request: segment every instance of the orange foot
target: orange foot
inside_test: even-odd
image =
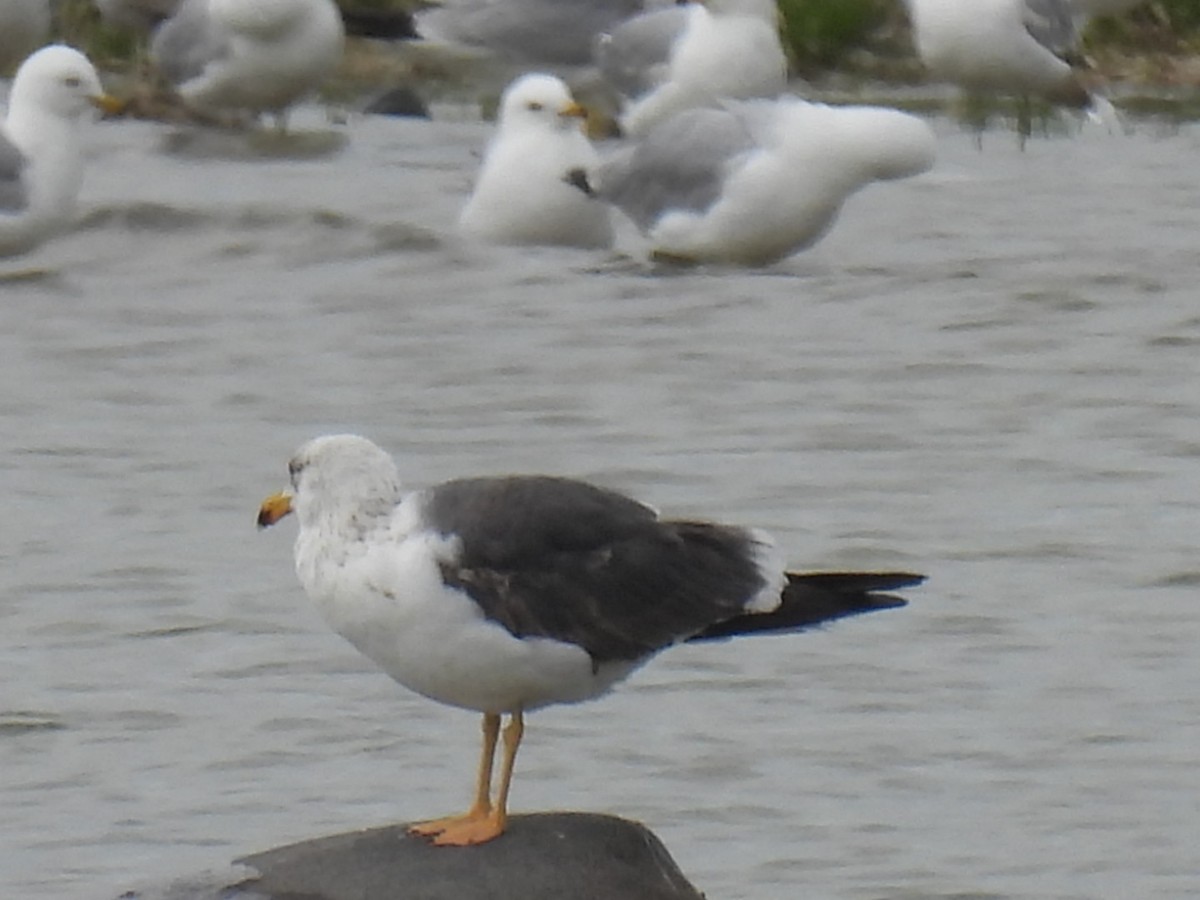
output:
[[[487,809],[473,809],[464,814],[416,823],[408,827],[409,834],[432,838],[435,845],[446,846],[465,846],[483,843],[497,837],[504,831],[506,817],[495,811]]]
[[[469,846],[485,843],[501,835],[505,829],[504,817],[498,813],[494,812],[482,818],[464,818],[438,831],[432,841],[436,846]]]

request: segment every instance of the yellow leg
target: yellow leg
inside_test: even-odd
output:
[[[455,825],[487,818],[491,811],[490,791],[495,751],[499,735],[501,719],[500,714],[484,714],[482,725],[483,737],[481,756],[478,771],[475,798],[469,810],[464,814],[416,823],[408,829],[410,833],[425,836],[436,835]]]
[[[486,815],[480,818],[462,820],[440,830],[433,839],[433,844],[450,846],[464,846],[484,843],[498,837],[505,829],[507,822],[507,803],[516,756],[524,731],[523,714],[519,711],[512,714],[510,721],[503,733],[503,743],[504,747],[500,781],[495,804]]]

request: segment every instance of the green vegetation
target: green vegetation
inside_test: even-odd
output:
[[[779,0],[782,39],[796,66],[802,71],[827,68],[842,63],[850,53],[872,42],[874,34],[888,21],[892,0]]]

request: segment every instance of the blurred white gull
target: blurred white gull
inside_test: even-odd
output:
[[[582,65],[590,62],[593,42],[597,35],[614,27],[621,21],[646,9],[669,4],[672,0],[445,0],[419,13],[416,18],[418,32],[427,40],[468,46],[489,51],[510,60],[541,65]]]
[[[104,22],[110,26],[144,32],[151,32],[164,21],[174,15],[182,0],[94,0]]]
[[[333,0],[183,0],[176,14],[159,28],[152,43],[152,56],[187,104],[206,110],[230,109],[273,114],[281,128],[288,108],[323,82],[341,60],[344,35],[342,20]]]
[[[474,190],[462,212],[458,225],[464,234],[494,243],[559,245],[598,248],[611,247],[613,235],[609,211],[603,204],[595,203],[563,180],[566,172],[579,168],[588,169],[600,162],[596,151],[581,130],[584,109],[574,102],[565,83],[554,76],[534,73],[522,76],[509,85],[501,99],[496,132],[488,147]]]
[[[7,74],[29,54],[45,43],[49,36],[51,21],[49,0],[0,0],[0,74]]]
[[[91,105],[104,106],[114,102],[104,94],[95,70],[84,55],[66,46],[52,45],[33,53],[19,68],[12,85],[6,117],[0,127],[0,256],[12,256],[28,251],[70,224],[82,179],[83,161],[79,145],[80,122]]]
[[[930,169],[935,156],[934,135],[922,119],[892,109],[862,106],[832,107],[789,96],[771,100],[730,101],[720,107],[688,110],[661,124],[590,172],[575,170],[567,179],[586,193],[618,206],[647,237],[652,257],[669,260],[767,265],[813,244],[829,229],[847,198],[869,182],[912,176]]]
[[[787,85],[787,60],[778,36],[779,18],[775,0],[708,0],[707,4],[693,3],[632,19],[597,42],[596,63],[617,90],[625,94],[626,104],[619,120],[622,130],[631,136],[645,133],[651,126],[684,109],[715,104],[722,100],[777,96]]]
[[[1066,57],[1077,45],[1078,33],[1070,0],[907,0],[918,52],[927,69],[937,77],[974,92],[1040,96],[1053,102],[1082,107],[1090,105],[1091,97]]]

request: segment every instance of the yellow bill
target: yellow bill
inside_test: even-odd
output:
[[[267,497],[261,504],[257,519],[258,528],[265,528],[274,524],[292,512],[292,495],[286,491],[282,491]]]

